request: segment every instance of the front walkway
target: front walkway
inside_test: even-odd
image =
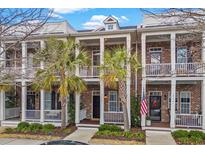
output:
[[[95,128],[78,128],[76,131],[64,138],[64,140],[70,140],[77,141],[85,143],[89,143],[89,142],[92,137],[97,131],[97,129]]]
[[[7,138],[0,138],[0,145],[41,145],[39,144],[43,143],[47,141],[38,140],[26,139],[21,139]]]
[[[171,132],[165,131],[146,131],[146,144],[149,145],[176,145],[176,143],[173,138],[171,134]]]

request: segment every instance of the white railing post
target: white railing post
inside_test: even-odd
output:
[[[76,91],[75,96],[75,123],[78,124],[80,123],[80,93],[77,93]]]
[[[2,89],[0,92],[0,121],[6,120],[5,119],[5,93]]]
[[[142,80],[142,85],[141,98],[142,99],[144,93],[145,95],[144,97],[146,97],[146,80],[145,78],[143,79]],[[141,126],[143,130],[146,128],[144,128],[146,125],[146,115],[141,115]]]
[[[173,32],[172,32],[170,37],[171,41],[171,70],[172,76],[176,76],[176,68],[175,70],[176,59],[175,54],[176,56],[176,50],[175,52],[176,48],[175,50],[176,46],[175,41],[176,43],[175,38],[176,40],[176,34]]]
[[[129,127],[131,127],[131,109],[130,103],[131,95],[130,97],[131,93],[130,92],[131,88],[130,90],[131,82],[131,67],[129,63],[127,65],[127,77],[126,84],[127,88],[126,86],[127,94],[127,107],[128,119]],[[131,37],[129,34],[126,39],[127,43],[127,54],[129,58],[131,55]]]
[[[201,90],[201,98],[202,112],[202,129],[205,129],[205,79],[203,79],[201,83],[201,87],[202,85]]]
[[[27,100],[26,102],[27,98],[27,89],[26,82],[24,81],[22,81],[22,105],[21,109],[22,111],[22,115],[21,120],[24,121],[25,121],[26,117],[26,106]]]
[[[104,124],[104,82],[101,78],[100,81],[100,124]],[[102,36],[100,39],[100,63],[101,65],[104,64],[104,39]],[[104,72],[101,70],[100,74],[101,72],[101,76]]]
[[[170,119],[170,126],[171,128],[175,128],[175,117],[176,119],[175,115],[176,117],[175,112],[175,103],[176,99],[175,101],[176,95],[176,81],[177,80],[173,79],[171,81],[171,104]]]

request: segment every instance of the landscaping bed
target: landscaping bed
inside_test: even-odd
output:
[[[55,127],[55,126],[51,124],[47,124],[43,125],[36,123],[30,124],[26,122],[20,122],[16,128],[5,128],[3,132],[0,133],[0,138],[24,138],[28,139],[45,140],[56,140],[61,139],[65,137],[70,134],[76,130],[76,128],[74,125],[70,125],[63,129],[62,129],[59,127]]]
[[[145,144],[145,132],[139,129],[132,129],[128,132],[124,132],[121,128],[115,125],[101,125],[99,129],[96,133],[92,138],[90,142],[90,143],[95,144]]]
[[[177,144],[184,145],[194,145],[205,144],[205,133],[204,133],[201,131],[192,130],[194,131],[178,130],[173,132],[172,131],[172,135],[175,140]]]

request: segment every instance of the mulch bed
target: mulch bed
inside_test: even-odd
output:
[[[67,136],[72,133],[77,129],[76,126],[72,125],[67,126],[66,128],[62,129],[59,127],[55,128],[52,133],[46,134],[42,132],[34,133],[30,132],[26,133],[18,132],[19,131],[9,132],[4,132],[0,133],[0,138],[24,138],[37,139],[41,140],[44,139],[48,140],[53,139],[61,139]]]

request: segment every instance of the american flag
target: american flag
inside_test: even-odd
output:
[[[141,106],[140,111],[141,115],[146,115],[148,113],[147,102],[146,97],[143,96],[141,102]]]

